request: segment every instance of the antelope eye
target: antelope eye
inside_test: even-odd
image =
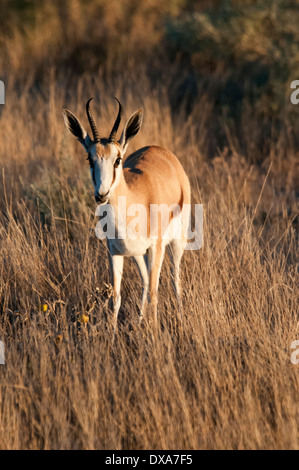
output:
[[[114,165],[116,167],[118,167],[121,162],[121,158],[119,157],[118,157],[115,162]]]

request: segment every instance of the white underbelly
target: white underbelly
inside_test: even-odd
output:
[[[154,232],[154,236],[151,238],[147,238],[146,234],[139,229],[139,233],[134,231],[130,231],[124,223],[123,228],[122,229],[116,220],[108,215],[104,222],[99,220],[95,231],[98,238],[102,239],[107,238],[109,249],[112,255],[135,256],[140,256],[145,254],[149,248],[155,246],[158,238],[157,233]],[[182,238],[184,230],[182,230],[182,225],[178,224],[179,219],[175,217],[169,222],[168,226],[164,227],[164,233],[162,240],[164,246],[168,245],[172,240]],[[109,230],[105,232],[105,222],[109,228]]]
[[[135,256],[140,256],[145,254],[150,247],[154,245],[154,240],[146,239],[138,239],[134,240],[126,238],[127,239],[119,239],[108,239],[108,244],[111,255]]]

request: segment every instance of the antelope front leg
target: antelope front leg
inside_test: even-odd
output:
[[[123,256],[115,255],[111,255],[109,252],[109,261],[110,267],[111,283],[113,287],[113,329],[115,333],[117,325],[118,313],[120,308],[121,302],[121,282],[123,270],[123,265],[124,261]]]
[[[158,240],[155,246],[149,249],[148,254],[148,260],[149,280],[150,302],[151,312],[154,318],[155,326],[157,326],[157,314],[158,294],[158,290],[160,273],[164,255],[165,248],[164,247],[161,240]]]
[[[149,280],[147,264],[147,257],[145,256],[135,256],[135,260],[137,265],[139,269],[140,275],[142,279],[142,296],[141,307],[139,317],[139,321],[141,322],[147,305]]]

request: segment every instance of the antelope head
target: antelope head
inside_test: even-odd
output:
[[[119,107],[118,114],[110,134],[108,138],[101,138],[91,112],[90,107],[90,101],[94,98],[90,98],[87,102],[86,107],[86,111],[92,133],[93,138],[90,137],[75,115],[65,108],[63,111],[63,115],[66,126],[71,133],[76,137],[83,146],[87,154],[87,158],[89,162],[91,175],[95,191],[95,198],[96,202],[103,204],[107,203],[114,190],[117,186],[122,172],[122,162],[129,142],[139,131],[142,123],[143,111],[140,109],[131,115],[125,126],[121,135],[120,140],[115,139],[120,124],[122,112],[122,107],[120,103],[116,98]]]

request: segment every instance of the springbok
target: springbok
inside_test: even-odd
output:
[[[167,245],[172,263],[172,280],[174,285],[179,306],[181,305],[180,294],[180,280],[179,276],[180,262],[187,243],[186,231],[182,230],[179,235],[165,237],[161,227],[161,218],[158,223],[158,236],[151,237],[151,228],[149,222],[151,218],[150,208],[162,205],[178,207],[181,214],[183,206],[187,208],[187,218],[189,217],[191,197],[189,180],[181,164],[175,155],[169,150],[156,146],[149,146],[141,148],[124,159],[129,142],[134,138],[141,128],[143,113],[142,108],[133,113],[125,125],[119,141],[115,138],[121,121],[122,107],[118,99],[118,114],[109,137],[101,139],[90,109],[91,97],[86,104],[86,111],[93,136],[92,140],[74,114],[64,108],[63,115],[67,128],[79,141],[87,152],[91,175],[95,191],[95,199],[97,203],[104,204],[109,203],[113,208],[116,215],[113,221],[117,233],[120,228],[117,215],[120,196],[125,197],[127,207],[141,203],[147,212],[147,227],[144,234],[133,239],[128,236],[124,238],[107,236],[108,253],[111,278],[111,283],[113,287],[113,319],[114,331],[117,324],[118,313],[121,303],[121,283],[123,268],[124,256],[133,256],[139,269],[143,284],[140,314],[141,320],[148,302],[156,325],[157,323],[157,297],[160,273],[166,247]],[[167,231],[178,216],[178,212],[167,219],[166,226]]]

